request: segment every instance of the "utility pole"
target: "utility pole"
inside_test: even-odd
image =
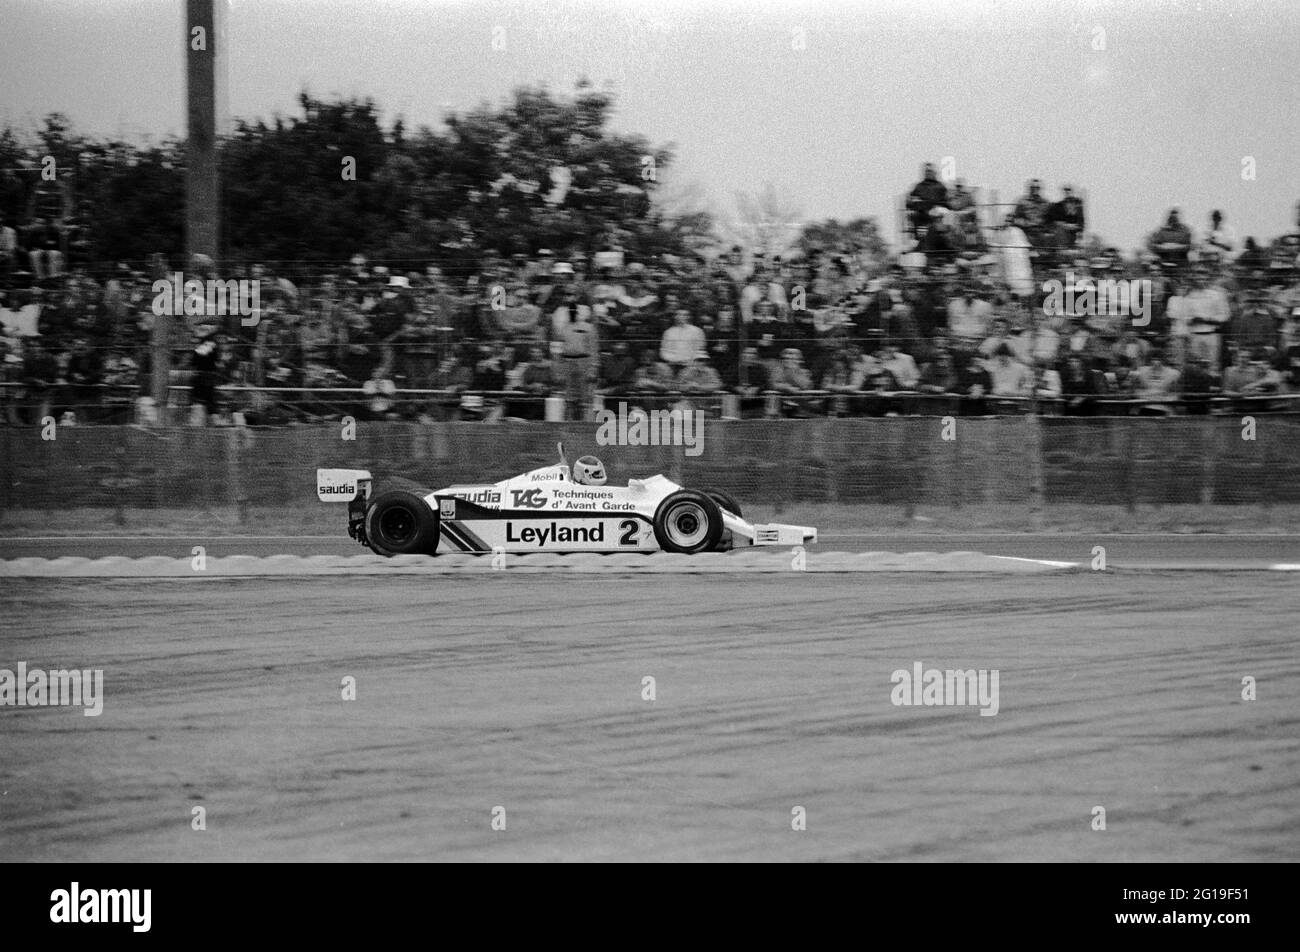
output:
[[[187,17],[186,32],[187,119],[186,180],[186,256],[203,254],[216,261],[218,252],[218,211],[219,184],[216,146],[217,126],[217,58],[224,53],[218,47],[224,39],[217,22],[216,0],[186,0]]]
[[[186,0],[182,47],[185,64],[187,128],[186,151],[185,270],[188,279],[188,267],[196,255],[205,255],[216,263],[219,244],[219,176],[216,146],[217,134],[218,56],[224,57],[224,50],[219,48],[225,37],[217,18],[217,8],[225,0]],[[176,317],[155,314],[153,337],[153,396],[165,420],[171,367],[172,331]]]

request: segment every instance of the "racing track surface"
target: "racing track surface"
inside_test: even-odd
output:
[[[33,860],[1293,860],[1300,856],[1300,665],[1296,645],[1300,590],[1293,572],[1087,572],[1035,575],[532,575],[504,572],[456,577],[109,580],[7,579],[0,583],[0,666],[103,667],[105,710],[97,719],[66,709],[0,707],[0,856]],[[975,707],[893,707],[890,673],[919,661],[926,666],[999,669],[999,714],[982,718]],[[192,806],[206,807],[207,831],[190,830]],[[1241,700],[1241,678],[1257,677],[1258,700]],[[1107,809],[1107,831],[1089,829],[1095,805]],[[791,831],[793,806],[807,809],[807,831]],[[343,677],[357,678],[357,700],[340,699]],[[492,807],[506,808],[506,830],[491,830]],[[656,678],[656,700],[642,700],[643,677]]]
[[[819,543],[809,553],[832,551],[944,552],[966,550],[1001,556],[1091,563],[1094,546],[1105,546],[1108,566],[1119,568],[1266,568],[1273,564],[1300,564],[1300,537],[1279,534],[1115,533],[908,533],[902,532],[868,533],[839,532],[822,531]],[[150,536],[135,534],[53,537],[0,537],[0,561],[26,558],[189,557],[193,545],[203,545],[209,557],[240,555],[263,557],[285,554],[304,556],[366,554],[342,529],[329,536],[205,536],[201,534]]]

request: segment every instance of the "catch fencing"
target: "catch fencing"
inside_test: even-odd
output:
[[[1142,504],[1275,504],[1300,502],[1300,413],[1250,417],[1082,418],[1022,416],[989,418],[919,417],[706,421],[699,449],[681,446],[598,446],[597,423],[499,422],[357,422],[353,432],[338,424],[285,427],[0,426],[0,503],[5,509],[134,508],[149,510],[222,507],[292,509],[315,505],[314,472],[318,466],[368,468],[378,477],[401,476],[431,488],[456,482],[494,481],[556,460],[556,442],[564,441],[570,459],[589,452],[602,457],[614,481],[661,472],[688,485],[726,490],[743,502],[774,504],[827,503],[962,507],[990,503],[1017,503],[1032,507],[1081,504],[1133,507]]]

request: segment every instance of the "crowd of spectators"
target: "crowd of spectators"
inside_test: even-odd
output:
[[[546,398],[560,400],[569,419],[587,416],[595,395],[714,405],[729,393],[742,415],[909,414],[940,406],[977,414],[1030,406],[1067,412],[1207,412],[1215,396],[1241,399],[1300,394],[1300,205],[1294,231],[1264,244],[1239,240],[1217,210],[1196,233],[1172,210],[1141,252],[1126,257],[1087,233],[1084,205],[1068,185],[1050,202],[1037,179],[996,223],[960,180],[948,187],[929,166],[906,200],[910,235],[898,253],[884,258],[846,245],[797,256],[754,254],[737,245],[715,255],[637,261],[616,247],[547,249],[506,257],[485,250],[477,273],[444,273],[437,262],[371,261],[361,254],[335,268],[317,269],[267,262],[227,266],[218,275],[207,260],[191,261],[184,276],[250,280],[261,290],[256,324],[233,315],[177,318],[156,329],[154,280],[174,273],[165,258],[103,266],[64,258],[57,223],[34,221],[22,228],[0,220],[0,411],[10,424],[54,416],[66,422],[126,421],[153,414],[153,365],[161,347],[198,420],[282,423],[358,412],[380,419],[543,418]],[[1149,281],[1149,311],[1142,320],[1096,308],[1045,313],[1040,287],[1049,280],[1074,283],[1111,279]]]

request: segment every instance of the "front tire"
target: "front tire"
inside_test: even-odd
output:
[[[726,492],[717,490],[707,490],[706,492],[720,507],[738,518],[744,518],[740,505],[733,496]]]
[[[717,502],[707,494],[692,490],[680,490],[669,495],[657,507],[653,520],[653,528],[657,542],[662,550],[675,553],[692,554],[716,548],[723,532],[722,514]]]
[[[435,554],[440,534],[439,516],[419,495],[402,489],[381,494],[370,503],[365,516],[365,528],[368,544],[373,551],[386,557],[411,554]]]

